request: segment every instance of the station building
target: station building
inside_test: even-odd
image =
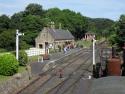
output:
[[[57,29],[49,27],[44,27],[43,29],[35,39],[35,42],[36,48],[45,49],[47,48],[45,47],[50,48],[58,49],[59,47],[63,48],[63,46],[65,46],[67,44],[74,44],[74,37],[70,32],[70,31],[62,29]]]

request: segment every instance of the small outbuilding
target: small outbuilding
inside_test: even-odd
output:
[[[36,38],[35,40],[36,48],[44,49],[48,48],[52,48],[57,49],[60,47],[62,48],[66,45],[70,45],[68,44],[73,45],[74,43],[74,37],[70,32],[70,31],[62,29],[57,29],[48,27],[44,27],[43,29]]]
[[[93,40],[94,37],[95,39],[95,34],[90,32],[86,32],[88,33],[85,33],[85,35],[84,39],[87,40]]]

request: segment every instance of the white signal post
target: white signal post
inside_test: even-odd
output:
[[[97,77],[96,73],[97,75],[96,71],[96,67],[95,58],[95,45],[96,41],[93,37],[93,77],[96,78]]]
[[[24,33],[19,33],[19,32],[18,28],[16,31],[16,58],[18,61],[19,57],[19,36],[24,35]]]
[[[93,65],[95,65],[95,45],[96,41],[93,37]]]

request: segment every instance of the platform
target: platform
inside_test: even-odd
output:
[[[125,94],[125,77],[117,76],[110,76],[106,77],[93,80],[91,92],[91,94]]]

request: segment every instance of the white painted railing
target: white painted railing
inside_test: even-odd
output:
[[[30,50],[25,50],[25,52],[26,52],[28,56],[34,56],[41,55],[45,54],[45,49],[32,48],[28,49]]]

